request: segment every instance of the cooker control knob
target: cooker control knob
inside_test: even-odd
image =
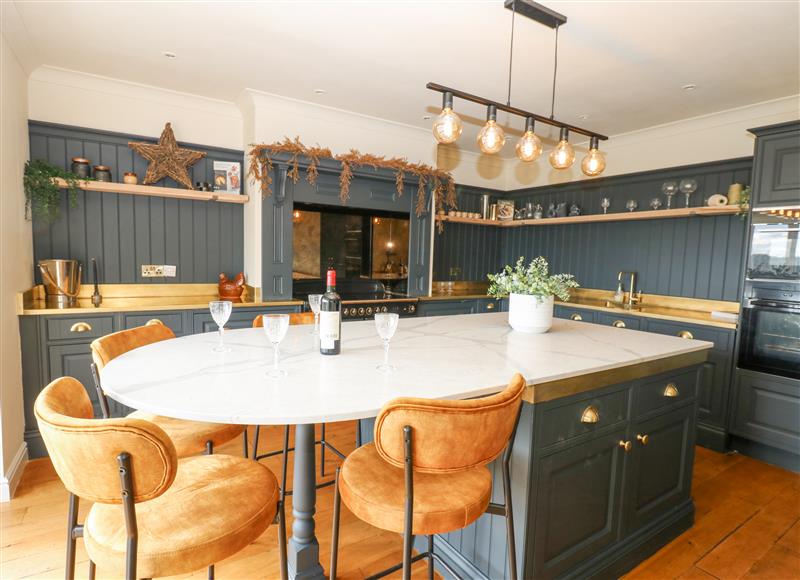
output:
[[[383,306],[381,309],[382,312],[384,313],[388,312],[388,308],[387,306]]]
[[[416,306],[412,304],[412,305],[409,306],[408,311],[412,313],[416,311]]]
[[[368,315],[372,315],[373,310],[372,307],[367,307],[366,310],[366,314]]]
[[[362,316],[365,314],[365,308],[361,307],[359,308],[358,309],[358,313],[361,317]]]

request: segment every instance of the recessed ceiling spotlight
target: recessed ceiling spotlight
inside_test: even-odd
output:
[[[698,85],[691,83],[688,84],[686,84],[681,87],[683,91],[691,91],[696,89]]]
[[[425,115],[421,118],[424,120],[430,120],[432,118],[431,115]]]
[[[313,92],[316,94],[325,94],[327,91],[325,89],[318,88],[313,90]]]
[[[176,58],[176,53],[169,51],[164,51],[163,50],[162,55],[168,58],[172,59]]]
[[[577,117],[582,120],[584,120],[589,119],[589,115],[584,113],[585,114],[578,114]]]

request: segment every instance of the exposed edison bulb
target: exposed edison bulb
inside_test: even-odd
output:
[[[459,117],[453,110],[453,97],[451,92],[445,92],[443,96],[443,109],[433,122],[432,130],[435,138],[439,143],[446,144],[452,143],[456,141],[462,133],[463,127],[462,121]]]
[[[534,161],[542,154],[542,143],[540,139],[534,132],[534,123],[533,118],[526,118],[526,128],[524,133],[516,144],[516,154],[519,159],[526,162]]]
[[[562,170],[568,168],[574,163],[575,157],[574,150],[568,141],[569,130],[566,127],[561,129],[560,139],[555,149],[550,152],[549,157],[550,164],[556,169]]]
[[[598,149],[598,137],[591,137],[590,142],[590,148],[589,152],[582,161],[581,166],[582,172],[588,176],[596,176],[601,174],[604,170],[606,166],[606,161],[604,156]]]
[[[503,129],[496,123],[496,107],[490,104],[487,109],[487,121],[479,133],[477,140],[480,149],[483,153],[492,154],[499,152],[505,144],[505,135]]]

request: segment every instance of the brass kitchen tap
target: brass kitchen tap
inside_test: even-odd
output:
[[[641,302],[641,291],[639,291],[638,295],[634,296],[635,292],[636,272],[619,271],[618,276],[618,292],[623,289],[623,283],[622,281],[623,275],[630,275],[630,285],[628,291],[628,300],[622,305],[626,309],[633,309]]]

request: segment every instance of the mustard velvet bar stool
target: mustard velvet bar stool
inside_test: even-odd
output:
[[[234,425],[176,419],[139,411],[128,414],[128,418],[142,419],[154,423],[166,432],[174,444],[179,458],[204,453],[211,454],[214,448],[241,435],[245,438],[243,444],[245,458],[247,454],[246,426]],[[99,371],[113,359],[136,348],[175,338],[171,329],[155,319],[143,326],[117,332],[99,338],[91,343],[92,359],[91,370],[101,409],[104,418],[110,418],[109,405],[100,380]]]
[[[517,579],[509,468],[511,453],[521,410],[521,398],[525,385],[525,379],[517,373],[505,390],[489,397],[459,401],[412,398],[398,398],[383,406],[375,422],[374,442],[354,450],[337,470],[334,503],[330,577],[335,579],[337,566],[340,501],[344,503],[356,517],[378,528],[403,534],[403,562],[369,577],[379,578],[403,568],[403,579],[410,579],[412,562],[427,558],[429,579],[433,579],[435,559],[454,577],[459,577],[434,550],[433,535],[451,532],[468,526],[486,512],[505,516],[507,525],[509,569],[513,580]],[[502,454],[504,504],[491,504],[492,476],[486,465]],[[427,551],[412,557],[413,537],[420,534],[427,536]]]
[[[83,537],[90,560],[89,577],[94,579],[97,564],[107,573],[133,580],[139,576],[147,578],[187,573],[207,567],[213,578],[213,564],[236,553],[257,539],[277,517],[282,524],[284,516],[276,478],[268,468],[251,460],[228,455],[204,455],[178,459],[176,448],[167,433],[156,424],[137,418],[94,419],[92,406],[84,386],[73,377],[62,377],[49,384],[38,396],[34,408],[37,423],[55,469],[70,494],[66,578],[74,578],[76,538]],[[282,577],[286,579],[285,526],[279,527],[279,543]],[[94,502],[82,526],[77,521],[79,498]]]
[[[279,454],[283,454],[283,466],[281,486],[282,490],[286,490],[287,470],[287,454],[295,449],[289,447],[289,425],[285,426],[284,435],[283,449],[271,451],[258,455],[258,446],[260,431],[260,426],[256,425],[255,429],[252,456],[256,461]],[[320,445],[320,475],[325,477],[325,454],[327,448],[341,459],[345,460],[345,455],[326,439],[326,428],[323,422],[320,428],[321,432],[320,437],[315,443]],[[289,313],[290,325],[305,325],[314,323],[314,315],[311,311],[302,313]],[[263,328],[263,315],[259,315],[253,321],[252,328]],[[318,489],[332,485],[333,480],[316,485]],[[292,492],[286,492],[289,496]]]

